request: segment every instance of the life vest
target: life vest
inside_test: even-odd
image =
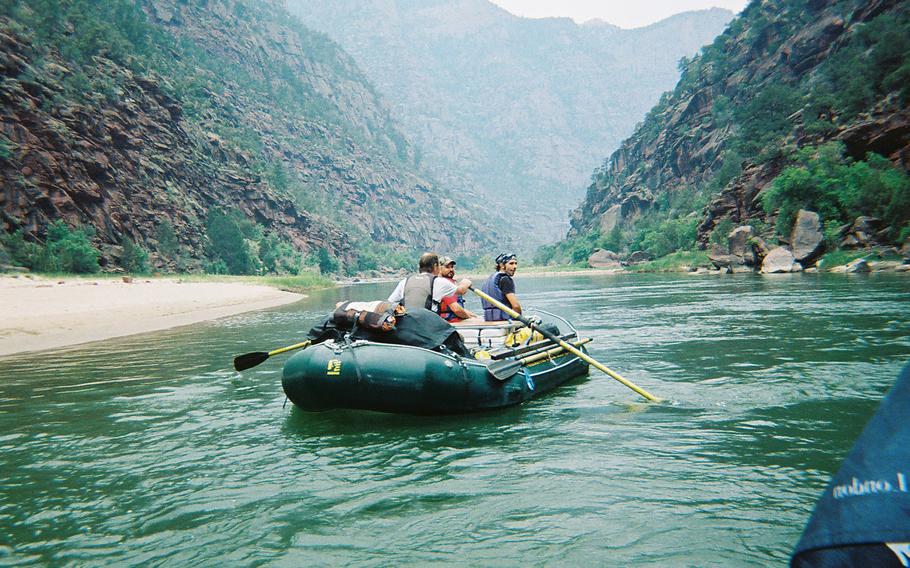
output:
[[[456,321],[461,319],[451,310],[451,303],[444,304],[440,304],[439,308],[440,310],[440,316],[447,321]],[[464,307],[465,301],[462,296],[457,296],[457,302],[460,306]]]
[[[488,278],[482,287],[482,291],[506,306],[512,307],[499,287],[500,279],[506,274],[498,271]],[[509,320],[510,316],[483,298],[481,300],[484,311],[484,317],[485,321],[500,321]]]
[[[439,307],[437,302],[431,297],[436,276],[429,273],[421,273],[407,278],[405,282],[402,304],[406,307],[420,307],[437,312]]]

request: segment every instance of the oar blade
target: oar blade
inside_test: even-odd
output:
[[[514,360],[506,360],[502,361],[497,361],[489,365],[488,370],[494,378],[500,381],[504,381],[512,377],[521,369],[522,365],[520,361]]]
[[[253,352],[234,357],[234,367],[236,371],[242,371],[251,368],[260,364],[269,358],[269,352]]]

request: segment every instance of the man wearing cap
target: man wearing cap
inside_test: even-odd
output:
[[[401,280],[387,300],[393,303],[401,303],[407,308],[425,308],[438,313],[439,305],[443,298],[454,293],[464,294],[472,284],[470,280],[464,279],[457,284],[439,276],[440,272],[439,258],[436,254],[427,252],[420,256],[419,263],[419,272]]]
[[[465,303],[463,295],[456,292],[443,298],[440,303],[439,310],[440,316],[450,323],[477,317],[476,315],[468,310],[464,307]],[[453,258],[446,256],[440,257],[440,276],[448,280],[453,284],[457,283],[454,281],[456,261]]]
[[[495,259],[497,271],[488,278],[482,288],[483,292],[511,308],[520,314],[523,312],[515,291],[513,277],[517,269],[517,256],[513,253],[501,253]],[[484,320],[489,321],[501,321],[510,319],[510,316],[482,298],[482,303],[484,310]]]

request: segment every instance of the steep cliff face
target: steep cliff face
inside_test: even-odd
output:
[[[162,78],[153,75],[141,76],[100,57],[95,59],[100,73],[118,84],[117,98],[100,106],[66,102],[49,109],[47,101],[62,90],[55,77],[69,72],[64,61],[49,53],[40,64],[51,73],[34,72],[35,61],[26,41],[6,25],[0,35],[3,49],[0,62],[4,75],[2,121],[2,133],[10,143],[7,157],[0,162],[0,206],[5,230],[20,229],[40,240],[48,224],[59,218],[71,225],[89,225],[95,228],[104,266],[110,265],[125,237],[156,251],[155,231],[164,219],[170,222],[194,265],[200,264],[205,252],[205,218],[211,206],[237,209],[293,242],[302,252],[321,246],[341,257],[350,257],[353,252],[339,229],[296,207],[288,197],[275,195],[261,178],[249,172],[249,158],[227,147],[213,134],[207,143],[199,143],[181,124],[184,120],[180,103],[161,89]]]
[[[862,108],[836,111],[837,105],[824,103],[842,96],[835,91],[849,88],[830,63],[865,25],[883,14],[893,17],[905,12],[907,7],[894,0],[825,2],[821,1],[753,1],[710,47],[688,64],[674,92],[666,93],[638,128],[598,170],[581,206],[572,213],[570,236],[609,231],[618,223],[625,227],[653,208],[662,194],[695,190],[709,194],[709,205],[699,212],[696,240],[705,247],[713,230],[726,219],[738,224],[754,220],[766,225],[773,221],[762,208],[759,196],[790,163],[797,148],[818,146],[832,140],[842,141],[851,157],[861,160],[870,151],[883,155],[906,171],[910,166],[910,113],[893,88],[858,85],[864,92]],[[834,92],[823,97],[818,94],[825,82]]]
[[[624,30],[602,23],[578,25],[566,18],[526,19],[514,16],[485,0],[448,1],[374,0],[288,0],[289,8],[309,25],[328,34],[350,52],[394,108],[423,151],[423,164],[452,187],[468,187],[522,220],[512,226],[515,231],[535,230],[522,236],[524,246],[551,240],[565,232],[567,211],[578,203],[593,167],[631,131],[636,121],[678,77],[677,62],[713,39],[733,16],[724,9],[682,14],[642,29]]]
[[[139,4],[144,12],[115,20],[113,36],[134,38],[130,48],[144,53],[119,53],[110,47],[74,54],[69,43],[51,41],[17,21],[15,14],[0,20],[0,69],[2,73],[0,123],[0,207],[5,231],[20,229],[40,241],[49,222],[58,219],[94,226],[104,265],[112,265],[125,238],[156,252],[156,230],[165,219],[171,223],[193,266],[201,264],[206,246],[205,219],[211,209],[236,210],[305,253],[322,248],[349,262],[357,255],[357,243],[379,243],[394,247],[468,251],[490,244],[477,225],[461,217],[441,225],[438,212],[457,203],[431,181],[414,173],[412,148],[351,59],[331,41],[296,24],[278,4],[228,0],[204,3],[152,0]],[[59,25],[62,33],[77,37],[86,30],[64,19]],[[136,29],[123,30],[122,20]],[[34,7],[20,3],[19,11]]]

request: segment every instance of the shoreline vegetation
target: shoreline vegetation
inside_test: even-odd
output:
[[[403,276],[401,272],[369,278],[351,277],[334,280],[314,272],[293,276],[241,276],[198,274],[135,276],[119,274],[58,274],[0,273],[0,312],[6,316],[0,326],[0,359],[26,353],[58,349],[98,341],[199,323],[246,312],[276,307],[302,300],[308,291],[369,282],[393,282]],[[697,275],[726,274],[724,270],[713,268],[705,253],[676,253],[666,257],[637,265],[615,268],[596,268],[573,265],[520,267],[518,276],[547,277],[551,276],[673,272]],[[867,272],[910,272],[910,266],[899,260],[858,252],[824,259],[820,268],[812,267],[805,272],[848,272],[845,267],[860,259],[865,261]],[[458,275],[479,281],[488,275],[474,268]]]

